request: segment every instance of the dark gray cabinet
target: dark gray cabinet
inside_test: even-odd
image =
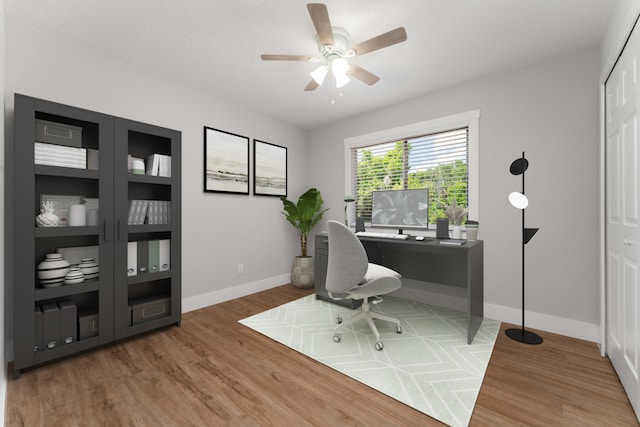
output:
[[[14,360],[13,369],[16,376],[24,369],[170,324],[179,324],[181,317],[181,272],[180,251],[181,239],[180,148],[181,136],[180,132],[30,97],[16,94],[14,117],[14,144],[5,144],[7,169],[5,193],[5,218],[6,286],[11,287],[13,294],[7,301],[13,316]],[[36,123],[39,119],[79,129],[81,133],[81,147],[98,153],[98,163],[91,169],[35,164]],[[47,255],[61,250],[91,248],[99,257],[99,276],[97,280],[48,288],[42,287],[38,279],[37,267]],[[40,211],[42,195],[64,196],[79,195],[99,203],[97,225],[54,227],[37,227],[35,219]],[[170,268],[165,271],[127,276],[128,242],[170,240]],[[70,301],[78,312],[78,330],[73,339],[47,346],[42,344],[42,320],[45,314],[40,308],[55,305],[66,307]],[[128,225],[129,207],[132,199],[171,201],[171,221],[165,224]],[[171,177],[135,175],[128,172],[128,155],[145,159],[152,154],[170,155]],[[132,326],[132,304],[142,298],[150,302],[149,311],[154,309],[153,300],[163,301],[164,311]],[[82,334],[80,319],[91,319],[91,334]]]

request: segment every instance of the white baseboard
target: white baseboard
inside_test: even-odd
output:
[[[234,299],[276,287],[290,282],[290,273],[280,275],[261,280],[247,283],[214,291],[209,293],[186,298],[182,299],[182,312],[184,313]]]
[[[402,278],[404,286],[389,295],[426,304],[434,305],[458,311],[466,311],[467,303],[465,295],[450,289],[453,287],[422,282],[418,287],[411,281]],[[550,315],[527,311],[525,315],[525,327],[544,331],[593,342],[600,345],[601,333],[599,324],[593,324]],[[518,309],[484,302],[484,317],[521,326],[522,312]]]
[[[186,298],[182,300],[183,313],[273,288],[290,282],[290,275],[288,273],[269,278],[215,291],[202,295]],[[526,311],[526,327],[589,341],[600,344],[600,325],[534,312]],[[403,278],[403,287],[389,295],[422,303],[435,305],[459,311],[466,311],[466,299],[457,292],[447,292],[449,287],[441,285],[429,284],[428,291],[424,287],[420,289],[411,286],[411,281],[405,284]],[[521,324],[521,310],[514,308],[484,302],[484,317],[518,325]]]
[[[600,345],[600,325],[595,323],[594,324],[535,312],[526,311],[525,316],[525,327],[567,336],[579,339],[593,342]],[[484,316],[490,318],[517,325],[521,325],[522,319],[522,310],[514,308],[491,304],[485,302],[484,307]]]

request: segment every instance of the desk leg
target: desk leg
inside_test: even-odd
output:
[[[469,251],[467,262],[467,272],[468,293],[467,297],[468,311],[468,319],[467,323],[468,335],[468,344],[472,344],[474,338],[483,320],[483,297],[484,293],[483,286],[483,242],[481,241]]]

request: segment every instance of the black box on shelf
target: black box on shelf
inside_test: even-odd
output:
[[[44,349],[43,342],[43,319],[41,307],[37,306],[35,308],[35,317],[34,340],[35,338],[34,345],[34,352],[41,351]]]
[[[60,311],[56,303],[52,303],[50,304],[46,304],[41,307],[42,311],[43,333],[43,350],[55,348],[61,344],[60,331]]]
[[[64,124],[38,119],[35,119],[35,123],[36,141],[70,146],[73,147],[82,147],[82,128],[75,126]]]
[[[77,306],[71,301],[60,301],[58,305],[60,312],[60,330],[61,340],[60,345],[70,344],[77,341]]]
[[[99,330],[98,315],[97,310],[93,309],[85,309],[78,312],[78,335],[79,340],[90,338],[99,335]]]
[[[155,296],[147,297],[135,299],[130,301],[132,309],[131,312],[132,317],[131,324],[133,326],[162,317],[169,316],[170,314],[170,296]]]

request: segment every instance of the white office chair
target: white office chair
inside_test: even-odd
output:
[[[372,319],[384,320],[396,324],[396,332],[401,334],[402,330],[399,320],[379,313],[370,311],[369,299],[375,296],[376,300],[371,303],[376,304],[383,300],[378,296],[389,293],[401,287],[400,274],[388,268],[375,264],[369,263],[366,252],[361,242],[353,232],[343,224],[337,221],[329,220],[328,224],[329,236],[328,240],[329,248],[328,265],[326,281],[326,289],[330,297],[336,299],[358,299],[363,301],[361,311],[343,322],[341,316],[336,317],[337,325],[335,329],[334,342],[341,342],[340,329],[362,318],[367,321],[376,338],[375,348],[379,351],[385,348],[380,340],[380,335]]]

